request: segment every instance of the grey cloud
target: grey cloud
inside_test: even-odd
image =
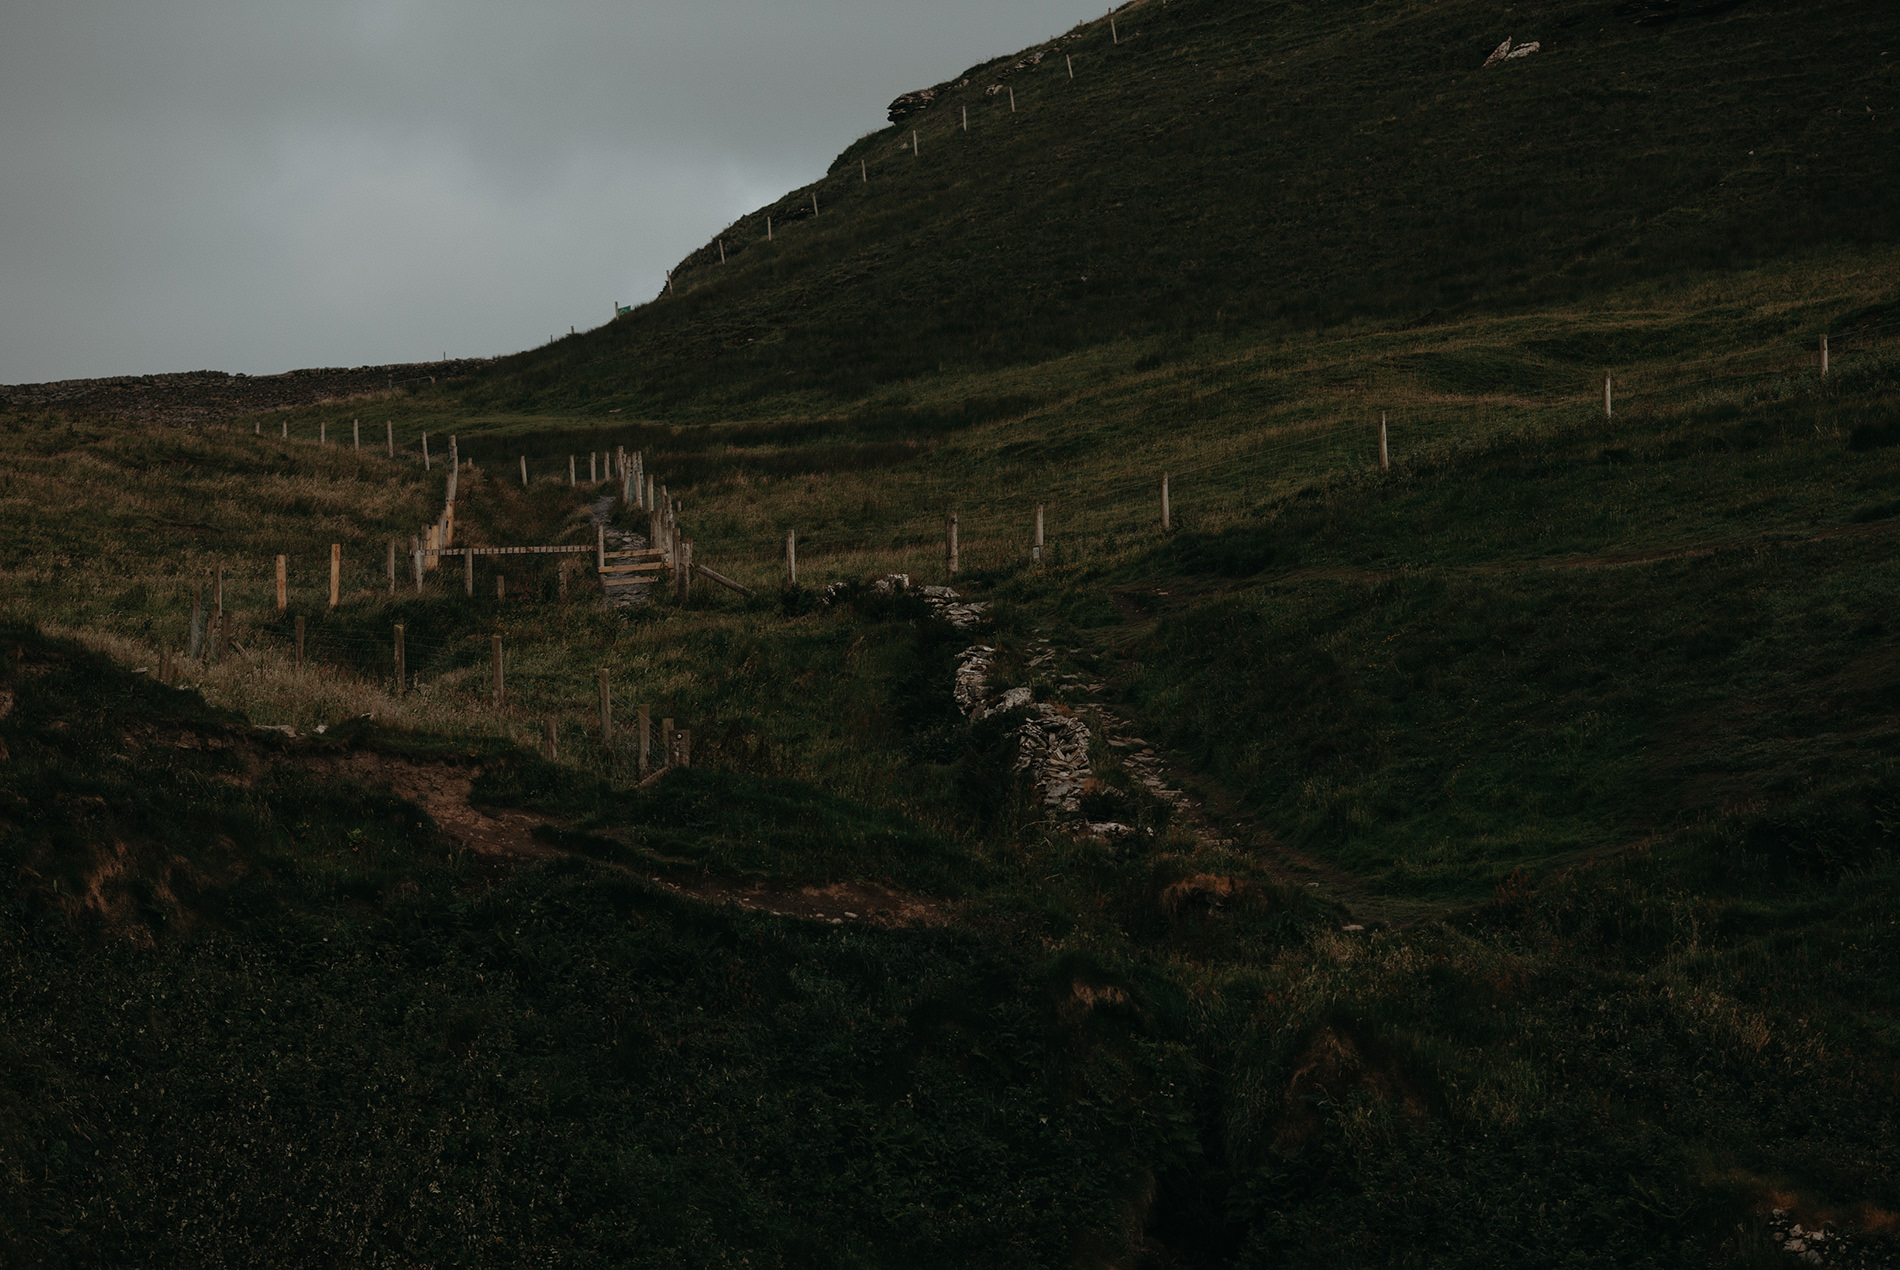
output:
[[[270,5],[207,0],[144,4],[65,1],[8,7],[0,53],[0,383],[205,367],[251,371],[508,352],[605,319],[610,303],[653,295],[669,264],[740,214],[813,177],[853,138],[880,125],[891,97],[1059,32],[1097,10],[1076,0],[966,0],[965,4],[823,0],[775,5],[724,0],[663,4],[586,0],[530,6],[424,0]]]

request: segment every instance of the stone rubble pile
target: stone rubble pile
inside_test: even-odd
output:
[[[1059,812],[1075,813],[1092,780],[1089,750],[1092,733],[1086,724],[1063,707],[1034,700],[1031,689],[1019,686],[991,696],[987,677],[997,650],[982,644],[970,646],[959,655],[953,694],[962,712],[973,722],[1015,710],[1030,711],[1015,733],[1018,748],[1014,771],[1028,774],[1043,806]]]
[[[1533,41],[1513,47],[1512,40],[1507,37],[1492,53],[1483,64],[1484,69],[1505,61],[1520,59],[1540,51],[1541,42]]]
[[[1769,1219],[1769,1235],[1791,1258],[1807,1264],[1858,1269],[1864,1267],[1890,1267],[1894,1265],[1892,1250],[1876,1248],[1872,1241],[1861,1241],[1840,1232],[1826,1223],[1810,1229],[1794,1219],[1787,1208],[1774,1208]]]

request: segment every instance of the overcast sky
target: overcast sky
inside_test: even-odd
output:
[[[196,369],[260,372],[509,353],[609,319],[612,303],[650,299],[671,264],[741,214],[817,177],[850,141],[883,124],[889,99],[1059,33],[1104,9],[1103,0],[560,0],[504,4],[486,0],[0,0],[0,384]]]

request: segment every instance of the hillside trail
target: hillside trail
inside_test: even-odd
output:
[[[592,524],[604,528],[607,549],[614,551],[646,549],[649,545],[646,535],[613,527],[610,522],[617,499],[613,494],[608,494],[595,499],[588,508]],[[654,583],[650,576],[637,579],[624,577],[602,578],[603,607],[613,609],[638,607],[649,604]]]
[[[479,765],[397,759],[365,750],[334,756],[309,756],[301,764],[322,775],[350,778],[372,788],[384,789],[423,808],[448,840],[501,872],[576,855],[542,840],[535,833],[544,826],[563,829],[574,827],[557,819],[511,809],[483,807],[470,800],[473,787],[484,771]],[[597,866],[641,879],[675,895],[714,905],[728,905],[755,912],[840,925],[859,924],[887,927],[919,927],[945,924],[953,914],[952,906],[875,882],[839,882],[821,886],[790,883],[744,883],[586,856]],[[603,834],[630,849],[638,849],[628,833]]]

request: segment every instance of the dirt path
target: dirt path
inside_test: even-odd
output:
[[[569,854],[534,837],[537,827],[560,822],[521,811],[481,808],[470,802],[470,793],[482,769],[451,763],[418,762],[365,752],[305,759],[308,769],[329,777],[346,777],[375,788],[383,788],[422,807],[452,843],[499,866],[537,865]],[[887,927],[939,926],[951,919],[952,906],[877,883],[840,882],[823,885],[745,883],[693,875],[656,873],[632,865],[595,860],[602,866],[644,878],[659,888],[706,903],[735,905],[746,910],[841,925],[854,923]]]
[[[608,551],[644,550],[649,544],[645,535],[612,527],[610,521],[617,498],[610,494],[596,499],[590,506],[590,515],[593,523],[606,528],[605,539]],[[612,609],[636,607],[649,603],[653,582],[648,578],[620,578],[603,578],[603,606]]]

